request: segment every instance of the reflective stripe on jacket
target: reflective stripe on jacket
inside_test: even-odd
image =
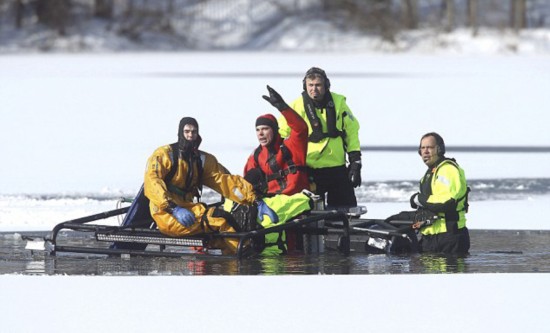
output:
[[[439,217],[434,223],[421,229],[421,233],[425,235],[432,235],[447,232],[447,219],[451,222],[457,223],[457,228],[460,229],[466,227],[465,207],[467,188],[467,184],[464,171],[457,163],[449,159],[445,159],[436,166],[422,178],[420,187],[422,192],[424,181],[429,177],[431,178],[430,184],[431,192],[428,197],[425,207],[431,211],[437,213]]]
[[[360,151],[359,132],[360,125],[358,121],[353,115],[346,102],[346,97],[332,92],[331,93],[335,105],[336,117],[336,130],[344,132],[344,137],[331,138],[327,137],[316,143],[312,142],[308,142],[307,155],[307,166],[314,168],[320,168],[341,166],[346,164],[346,152]],[[308,126],[308,135],[312,134],[312,127],[306,114],[303,97],[299,97],[289,106],[293,109],[305,120]],[[283,116],[278,119],[281,137],[288,137],[290,133],[290,128]],[[323,132],[327,132],[326,113],[326,109],[315,109],[317,115],[322,125]]]

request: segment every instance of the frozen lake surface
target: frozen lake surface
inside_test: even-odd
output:
[[[239,173],[256,143],[253,125],[257,115],[275,111],[261,99],[266,83],[275,87],[287,101],[299,96],[303,74],[312,65],[326,69],[334,91],[345,94],[355,116],[361,121],[361,145],[416,145],[422,134],[435,130],[444,136],[447,145],[548,145],[550,66],[547,56],[457,56],[379,55],[358,52],[343,54],[249,53],[221,53],[82,55],[32,55],[0,57],[0,152],[6,159],[0,166],[1,186],[0,226],[7,234],[2,237],[2,269],[11,275],[0,275],[2,326],[6,332],[84,332],[219,331],[228,332],[263,331],[348,332],[360,330],[424,332],[444,327],[450,332],[543,332],[548,329],[547,312],[550,297],[546,230],[550,229],[546,211],[550,205],[548,192],[523,195],[527,181],[510,187],[502,197],[473,200],[468,224],[476,238],[470,257],[455,263],[438,258],[353,255],[349,256],[285,257],[269,261],[254,260],[238,264],[234,259],[215,258],[213,262],[197,256],[187,260],[161,259],[48,258],[23,252],[15,231],[50,230],[55,223],[113,208],[112,194],[133,195],[141,185],[145,160],[156,147],[175,141],[177,124],[182,115],[199,119],[204,150],[213,153],[234,173]],[[407,208],[410,186],[398,182],[415,182],[426,170],[415,153],[367,152],[361,178],[370,186],[360,189],[368,204],[370,217],[383,217]],[[508,179],[550,179],[548,154],[456,154],[450,150],[449,155],[458,159],[469,180]],[[201,305],[214,290],[219,309],[206,311]],[[107,193],[111,200],[95,200],[86,195],[75,199],[74,193]],[[282,309],[283,320],[269,330],[264,323],[273,322],[274,309]],[[217,274],[256,274],[281,271],[277,276],[221,276]],[[487,193],[495,183],[478,183],[477,193]],[[489,272],[523,272],[516,274],[471,274],[477,269]],[[463,271],[467,274],[412,274],[429,272],[434,272]],[[449,313],[460,319],[448,324]],[[40,196],[70,194],[72,198]],[[212,274],[201,278],[181,275]],[[94,276],[74,275],[77,270]],[[438,306],[418,309],[425,304]]]

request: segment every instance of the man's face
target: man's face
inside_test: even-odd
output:
[[[306,78],[305,84],[306,86],[306,90],[309,97],[313,100],[319,102],[323,100],[326,91],[325,86],[324,79],[319,77],[315,77],[311,79],[310,78]]]
[[[438,154],[437,144],[435,138],[432,136],[428,136],[421,140],[420,149],[420,154],[423,161],[428,167],[434,166],[439,157]]]
[[[186,140],[190,141],[194,141],[197,139],[198,135],[198,130],[194,125],[190,124],[186,124],[183,129],[183,135]]]
[[[270,144],[272,142],[273,138],[274,135],[273,130],[270,126],[264,125],[260,125],[256,127],[256,134],[259,142],[261,146],[265,146]]]

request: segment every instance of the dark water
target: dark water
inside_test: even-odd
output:
[[[521,231],[471,230],[472,245],[469,256],[462,258],[421,255],[376,255],[363,253],[364,245],[358,242],[351,242],[355,251],[348,258],[329,250],[319,255],[289,255],[280,257],[237,260],[233,257],[211,256],[191,253],[183,258],[127,258],[92,255],[78,255],[60,254],[56,257],[39,252],[32,253],[24,249],[26,241],[9,233],[0,233],[0,274],[35,274],[100,275],[223,275],[294,274],[414,274],[449,272],[478,273],[531,272],[550,272],[550,231]],[[475,201],[508,199],[523,200],[528,196],[550,194],[550,178],[498,179],[470,180],[469,184],[472,189],[470,200]],[[382,182],[364,182],[362,187],[355,189],[359,202],[386,202],[407,201],[411,193],[417,191],[418,181],[386,181]],[[67,198],[64,194],[22,196],[18,200],[46,201]],[[68,196],[75,199],[83,197],[93,200],[113,200],[113,195],[82,194]],[[215,202],[219,195],[206,191],[203,197],[206,202]]]
[[[521,231],[471,230],[472,247],[468,256],[459,258],[417,254],[405,255],[370,254],[362,253],[362,243],[352,241],[352,246],[355,250],[348,258],[332,250],[316,255],[293,255],[265,258],[255,258],[239,260],[233,257],[190,253],[182,258],[138,257],[109,257],[101,255],[61,254],[53,257],[42,252],[25,250],[26,241],[13,233],[0,233],[0,274],[49,275],[115,275],[120,276],[167,275],[269,275],[292,274],[422,274],[456,272],[467,273],[491,273],[550,272],[550,231]]]

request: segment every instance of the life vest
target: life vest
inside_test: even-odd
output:
[[[202,178],[205,160],[205,156],[201,151],[197,151],[197,155],[193,158],[186,160],[189,164],[185,178],[185,186],[179,186],[171,182],[176,173],[179,165],[179,161],[181,158],[180,150],[177,143],[170,144],[171,149],[170,158],[172,162],[172,166],[164,179],[164,181],[169,191],[185,198],[189,192],[195,197],[198,203],[202,194]],[[194,168],[192,164],[196,165],[198,172],[198,183],[195,187],[192,183],[194,175]]]
[[[455,160],[446,158],[436,166],[428,170],[420,182],[420,192],[428,198],[427,209],[437,213],[439,217],[433,224],[425,227],[421,231],[423,235],[431,235],[438,234],[450,231],[449,228],[457,230],[466,227],[466,221],[465,214],[469,209],[468,196],[470,189],[467,185],[463,169],[458,164]],[[450,165],[455,168],[458,172],[441,174],[445,165]],[[448,193],[456,190],[458,190],[458,193]],[[455,198],[453,194],[459,196]]]
[[[305,120],[308,126],[308,140],[306,164],[309,167],[315,169],[337,167],[346,165],[346,152],[361,151],[358,133],[360,126],[358,121],[353,114],[346,102],[346,97],[333,92],[329,92],[332,102],[328,102],[326,106],[317,106],[310,104],[301,96],[290,104],[290,107],[295,110],[297,114]],[[282,137],[288,137],[290,133],[290,128],[284,118],[278,117],[279,132]],[[334,118],[332,115],[332,104],[334,108]],[[309,112],[305,109],[316,112]]]
[[[288,185],[287,175],[296,174],[299,172],[307,172],[307,166],[296,165],[292,158],[292,155],[290,151],[283,142],[280,144],[279,148],[281,152],[283,160],[286,166],[282,168],[276,160],[277,153],[273,154],[268,150],[267,164],[272,172],[269,174],[265,173],[260,164],[259,157],[263,147],[261,145],[256,148],[254,152],[254,160],[264,175],[268,188],[268,194],[271,195],[280,194],[284,192]],[[270,184],[270,183],[276,182],[278,186],[276,192],[269,191]]]
[[[312,129],[312,133],[308,136],[308,141],[316,143],[320,142],[323,138],[328,138],[345,137],[345,132],[337,129],[336,124],[336,111],[334,102],[331,94],[327,92],[326,97],[328,100],[326,103],[326,122],[327,132],[323,132],[323,127],[320,119],[316,112],[316,108],[314,103],[306,92],[302,92],[302,96],[304,103],[304,110]],[[347,115],[344,111],[343,118]]]

